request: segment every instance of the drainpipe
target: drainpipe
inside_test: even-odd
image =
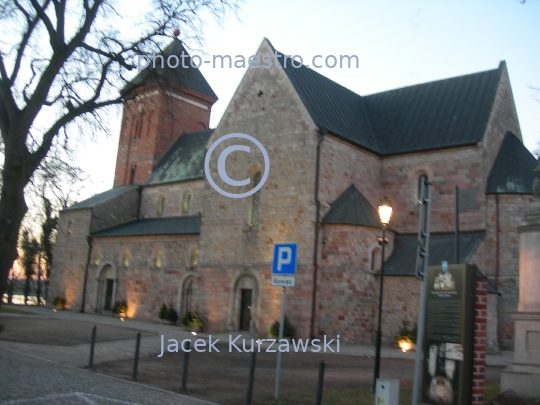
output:
[[[499,240],[499,201],[498,194],[495,194],[496,208],[496,263],[495,284],[495,288],[498,292],[499,284],[499,245],[500,247]]]
[[[316,168],[315,191],[315,196],[316,212],[315,225],[314,246],[313,265],[314,269],[313,274],[312,303],[310,333],[310,338],[315,339],[315,326],[317,290],[318,262],[319,225],[320,210],[319,191],[320,163],[321,145],[328,130],[323,126],[319,126],[319,134],[320,136],[317,145]]]
[[[92,244],[92,240],[91,236],[87,236],[88,248],[88,252],[86,265],[84,279],[82,300],[80,312],[83,313],[85,312],[86,290],[88,275],[89,267],[91,259]]]

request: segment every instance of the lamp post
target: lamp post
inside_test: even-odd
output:
[[[378,324],[376,332],[376,348],[375,363],[373,385],[373,392],[375,392],[376,386],[376,381],[379,377],[380,363],[381,341],[382,334],[381,329],[383,294],[384,268],[385,250],[385,246],[387,242],[386,235],[386,227],[389,223],[392,212],[392,207],[387,197],[384,197],[378,208],[382,230],[382,237],[378,242],[382,245],[381,266],[380,275],[379,298],[378,320]]]

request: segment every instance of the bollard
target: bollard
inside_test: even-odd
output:
[[[137,332],[136,343],[135,356],[134,360],[133,371],[132,379],[135,380],[137,376],[138,363],[139,355],[140,344],[141,336],[141,332],[139,331]]]
[[[319,374],[317,391],[316,400],[316,405],[321,405],[323,389],[324,376],[324,372],[325,366],[324,360],[321,360],[319,364]]]
[[[95,343],[96,333],[96,329],[97,329],[96,325],[93,325],[92,328],[91,343],[90,352],[89,363],[87,367],[88,368],[92,368],[93,366],[94,347]]]
[[[189,355],[190,349],[190,345],[191,341],[189,339],[184,350],[183,371],[182,378],[182,382],[181,391],[186,391],[187,376],[188,370]]]
[[[247,405],[251,405],[253,388],[254,379],[254,375],[256,362],[256,350],[254,349],[251,355],[251,360],[249,373],[249,377],[247,395],[247,399],[246,403]]]

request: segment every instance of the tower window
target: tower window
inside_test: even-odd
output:
[[[260,198],[260,194],[261,190],[259,190],[254,194],[253,194],[251,206],[250,219],[250,226],[255,226],[259,224],[259,218]],[[254,177],[254,183],[253,187],[255,187],[260,183],[262,176],[261,172],[259,170]]]
[[[134,166],[131,166],[130,177],[130,184],[135,184],[136,169],[136,165],[132,165]]]

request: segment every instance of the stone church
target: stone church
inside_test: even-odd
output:
[[[531,197],[535,157],[524,147],[505,61],[495,69],[364,96],[359,95],[304,66],[277,64],[267,68],[248,68],[217,128],[209,129],[210,111],[218,97],[197,68],[171,69],[158,63],[144,70],[123,90],[125,98],[113,188],[61,211],[52,272],[51,295],[63,294],[70,309],[109,314],[116,300],[127,300],[128,317],[155,320],[161,303],[173,306],[181,316],[187,309],[197,310],[205,317],[205,330],[212,333],[243,330],[262,337],[279,315],[281,288],[269,285],[274,243],[297,242],[298,250],[296,286],[287,289],[286,313],[299,337],[339,334],[343,341],[370,343],[374,342],[381,261],[381,226],[376,208],[383,197],[388,197],[393,207],[384,262],[383,339],[390,343],[405,320],[412,326],[417,320],[420,283],[414,276],[419,210],[419,184],[423,176],[433,185],[430,264],[455,261],[455,186],[473,197],[473,209],[459,213],[459,262],[474,263],[490,280],[488,335],[489,349],[512,348],[514,325],[509,313],[516,310],[518,298],[518,232],[524,206]],[[262,188],[246,198],[230,198],[218,193],[205,176],[204,163],[208,148],[217,140],[230,133],[245,133],[257,139],[269,153],[269,174]],[[209,159],[210,175],[219,187],[231,193],[249,192],[259,183],[266,168],[262,154],[250,141],[227,140],[219,145]],[[231,180],[249,179],[249,184],[233,188],[218,176],[217,157],[221,150],[236,143],[251,147],[251,153],[235,151],[226,158],[226,171]],[[271,55],[282,62],[284,58],[265,38],[256,55]],[[163,52],[163,56],[181,55],[185,47],[176,39]]]

